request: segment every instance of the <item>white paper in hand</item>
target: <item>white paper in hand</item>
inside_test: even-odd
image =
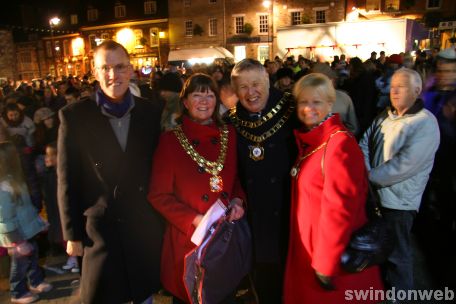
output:
[[[192,243],[199,246],[203,240],[206,233],[213,223],[218,220],[222,216],[223,216],[227,208],[219,198],[208,210],[195,230],[191,238]]]

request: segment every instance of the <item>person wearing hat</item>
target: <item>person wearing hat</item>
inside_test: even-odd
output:
[[[279,90],[283,92],[291,92],[293,87],[294,82],[293,79],[294,73],[292,69],[288,68],[284,67],[286,68],[281,68],[277,71],[276,76],[277,74],[277,80],[274,84],[274,87]]]
[[[180,76],[176,73],[168,72],[163,75],[159,81],[159,87],[160,95],[165,101],[164,108],[162,112],[161,119],[161,127],[162,131],[172,130],[178,124],[175,120],[181,113],[183,109],[181,104],[179,95],[182,89],[183,84]]]

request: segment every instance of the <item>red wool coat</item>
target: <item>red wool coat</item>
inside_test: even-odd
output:
[[[174,133],[169,131],[162,134],[154,158],[148,198],[150,202],[167,220],[167,226],[164,238],[161,265],[161,280],[164,288],[182,300],[189,302],[183,281],[184,261],[185,255],[196,247],[190,240],[194,230],[192,222],[198,214],[204,214],[219,197],[225,203],[235,197],[244,198],[237,175],[236,135],[234,129],[229,125],[228,150],[223,170],[220,175],[223,180],[223,191],[218,193],[210,192],[209,179],[211,175],[199,169],[198,164],[189,157],[183,149]],[[220,133],[215,124],[203,126],[184,117],[182,129],[189,140],[194,146],[197,152],[208,160],[215,161],[220,153]]]
[[[297,178],[292,178],[292,196],[290,238],[284,285],[284,304],[321,304],[358,303],[354,300],[345,300],[347,290],[383,289],[378,267],[372,267],[355,274],[344,273],[339,266],[341,256],[353,232],[367,222],[364,205],[367,193],[367,176],[362,153],[354,137],[344,133],[337,133],[331,139],[326,149],[322,148],[309,156],[301,162]],[[329,136],[338,130],[346,130],[340,121],[337,113],[319,126],[308,132],[294,131],[299,149],[298,159],[315,149],[328,140]],[[336,291],[325,291],[318,283],[315,276],[315,270],[325,275],[334,277]],[[322,175],[322,157],[325,152],[323,167],[326,175]],[[362,301],[362,303],[375,303],[375,301]]]

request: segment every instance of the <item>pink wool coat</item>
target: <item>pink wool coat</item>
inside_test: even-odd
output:
[[[298,159],[317,148],[334,134],[327,146],[316,151],[301,162],[299,173],[292,180],[292,194],[290,238],[284,285],[284,304],[323,304],[356,303],[356,301],[345,299],[347,290],[356,290],[383,289],[378,267],[372,267],[355,274],[345,273],[339,266],[341,255],[346,247],[352,233],[367,222],[364,202],[367,194],[367,176],[362,153],[354,137],[346,133],[333,134],[339,130],[346,130],[337,113],[319,126],[307,132],[300,130],[294,131],[299,150]],[[327,291],[320,287],[315,275],[315,270],[325,275],[334,277],[335,291]],[[375,303],[375,301],[363,301],[359,303]],[[322,158],[324,154],[324,161],[322,170]]]

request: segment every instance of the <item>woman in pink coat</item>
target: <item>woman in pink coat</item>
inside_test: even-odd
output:
[[[167,226],[164,238],[161,263],[161,280],[164,288],[179,300],[185,303],[191,302],[184,286],[184,257],[197,246],[191,242],[191,236],[204,215],[215,201],[219,199],[226,204],[235,204],[230,216],[230,220],[240,219],[244,213],[242,205],[244,195],[237,177],[236,134],[233,127],[225,125],[220,119],[218,110],[220,103],[215,82],[206,74],[195,74],[187,80],[181,93],[181,100],[183,104],[184,112],[176,129],[162,134],[157,149],[155,153],[148,198],[152,205],[163,215],[167,222]]]
[[[354,290],[383,290],[378,267],[372,267],[355,274],[346,273],[340,267],[340,258],[349,241],[351,234],[366,223],[365,202],[367,191],[367,177],[362,153],[354,137],[347,130],[341,122],[338,114],[330,113],[335,100],[335,92],[330,80],[322,74],[314,73],[306,76],[296,83],[293,94],[297,102],[297,116],[303,124],[302,128],[294,132],[299,150],[297,160],[290,173],[292,177],[292,196],[290,238],[284,285],[284,304],[376,303],[381,301],[364,300],[357,302],[354,296]]]

